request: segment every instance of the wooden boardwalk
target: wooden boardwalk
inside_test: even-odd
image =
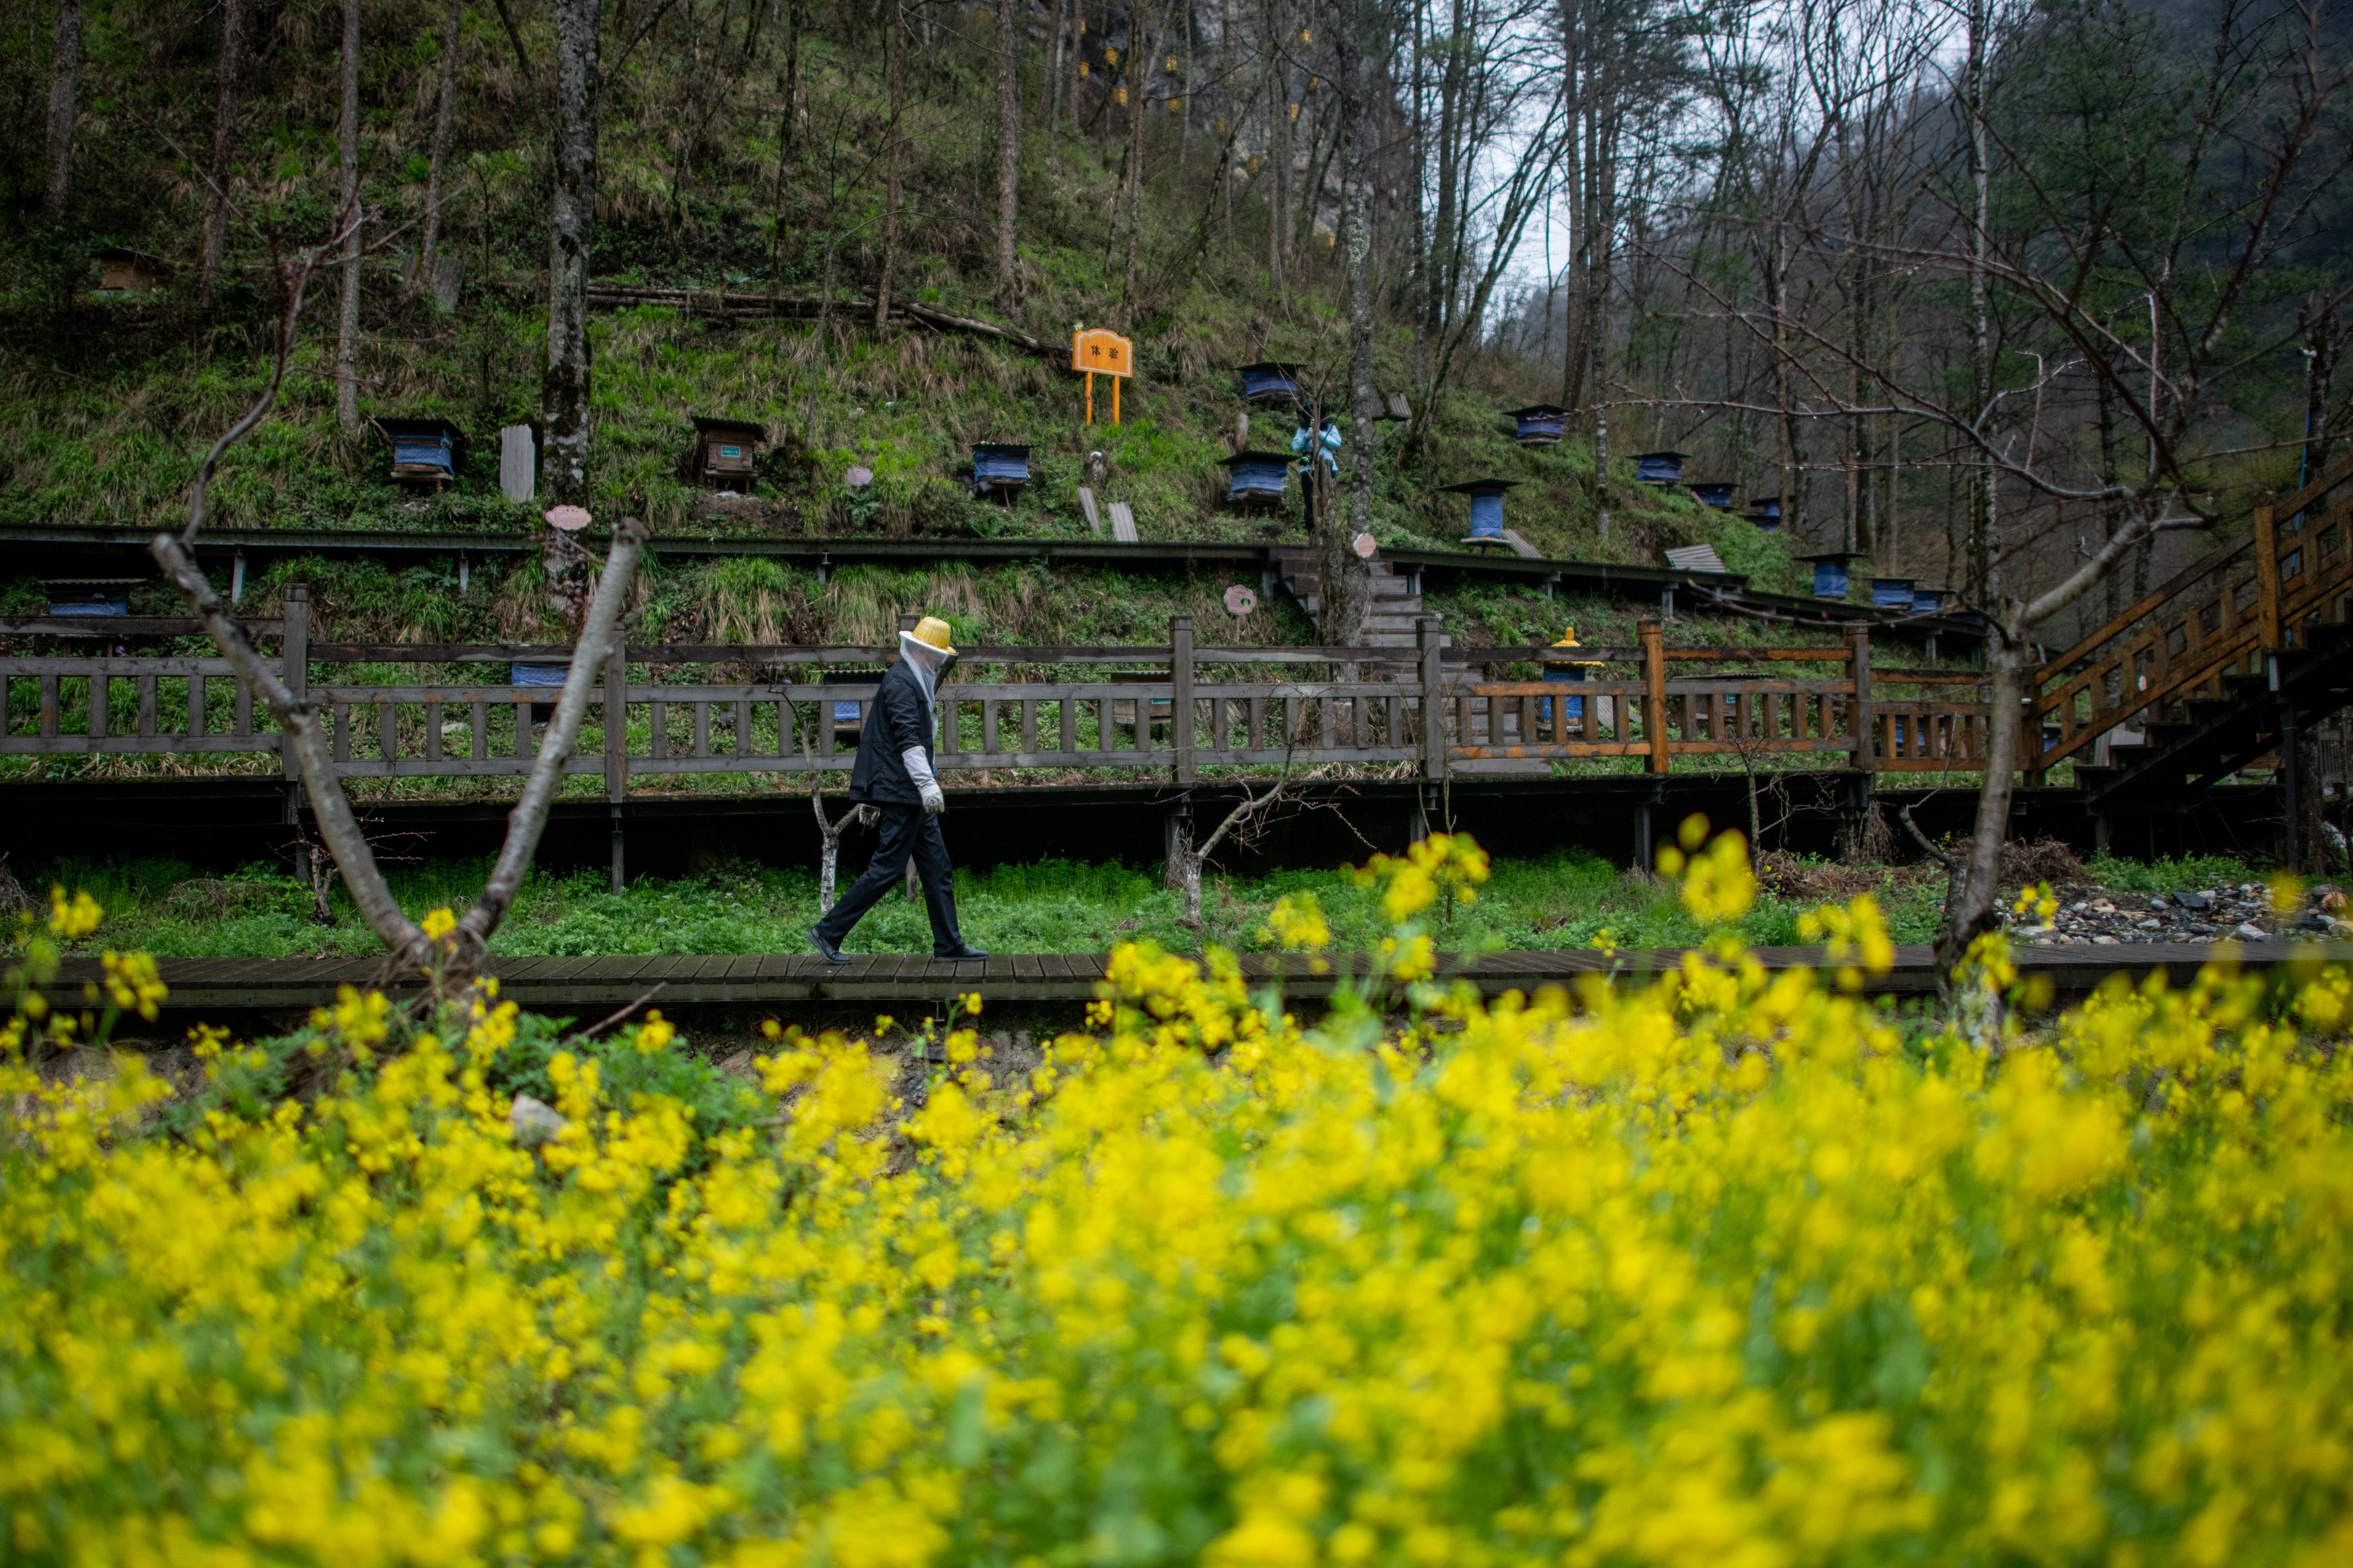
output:
[[[1106,960],[1099,954],[999,954],[979,963],[952,963],[917,955],[859,955],[845,966],[828,966],[811,954],[506,957],[495,964],[503,994],[536,1011],[610,1009],[651,994],[654,1005],[770,1008],[793,1005],[932,1005],[976,992],[986,1004],[1079,1004],[1096,998]],[[331,1002],[341,985],[369,986],[380,973],[377,959],[186,958],[158,961],[172,1012],[294,1011]],[[2131,946],[2025,947],[2016,953],[2021,973],[2046,978],[2059,996],[2084,994],[2113,973],[2139,977],[2161,969],[2177,987],[2190,981],[2218,950],[2202,943],[2158,943]],[[1472,961],[1442,960],[1442,973],[1460,969],[1487,996],[1536,990],[1594,974],[1644,975],[1680,965],[1683,949],[1606,953],[1591,951],[1493,952]],[[1240,961],[1252,984],[1277,980],[1288,999],[1312,1003],[1328,998],[1347,972],[1365,973],[1365,955],[1340,956],[1324,963],[1296,955],[1250,954]],[[2353,944],[2264,942],[2230,946],[2243,967],[2268,970],[2295,962],[2353,963]],[[1893,971],[1866,983],[1876,994],[1919,994],[1934,991],[1933,962],[1926,945],[1900,945]],[[1767,971],[1821,967],[1820,948],[1769,947],[1755,951]],[[100,978],[98,961],[73,958],[64,964],[56,991],[61,998]]]

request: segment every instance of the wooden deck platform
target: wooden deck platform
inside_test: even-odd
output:
[[[1078,1004],[1094,999],[1103,978],[1105,957],[1098,954],[997,954],[981,963],[952,963],[917,955],[860,955],[840,968],[799,954],[512,957],[496,963],[503,994],[534,1010],[561,1012],[617,1007],[653,993],[653,1005],[761,1008],[945,1003],[951,996],[977,992],[986,1004]],[[380,973],[376,959],[186,958],[158,961],[173,1013],[297,1010],[332,1002],[340,985],[369,986]],[[2266,942],[2211,947],[2202,943],[2021,948],[2017,956],[2021,973],[2047,978],[2059,996],[2082,996],[2116,972],[2138,977],[2161,968],[2174,985],[2185,984],[2220,952],[2232,952],[2245,967],[2268,970],[2295,963],[2353,963],[2353,944]],[[1486,995],[1527,993],[1593,973],[1646,974],[1681,964],[1683,949],[1640,952],[1506,952],[1477,957],[1462,971]],[[1277,979],[1290,1000],[1314,1002],[1328,998],[1345,972],[1364,973],[1365,955],[1335,957],[1321,971],[1305,956],[1252,954],[1240,961],[1252,983]],[[1900,945],[1894,969],[1867,984],[1875,994],[1917,994],[1934,991],[1932,954],[1926,945]],[[1768,946],[1757,953],[1768,971],[1822,965],[1820,948]],[[96,960],[68,960],[54,994],[69,995],[100,976]]]

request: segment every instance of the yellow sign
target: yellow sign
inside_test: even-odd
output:
[[[1112,424],[1120,424],[1120,381],[1133,375],[1133,344],[1130,339],[1107,329],[1074,328],[1071,340],[1072,369],[1086,375],[1085,423],[1093,424],[1093,377],[1098,374],[1112,376],[1113,382]]]
[[[1133,348],[1131,340],[1106,328],[1074,330],[1072,336],[1072,367],[1074,371],[1124,377],[1133,374]]]

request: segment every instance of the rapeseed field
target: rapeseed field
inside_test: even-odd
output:
[[[127,1055],[102,1075],[61,1075],[54,1048],[90,1026],[25,993],[0,1067],[0,1555],[26,1564],[612,1564],[618,1568],[1194,1563],[1236,1568],[1362,1564],[2335,1563],[2353,1562],[2352,986],[2324,972],[2281,996],[2217,968],[2187,991],[2115,986],[2078,1010],[1958,1037],[1896,1020],[1839,973],[1766,975],[1728,940],[1662,983],[1484,1003],[1432,972],[1434,911],[1475,898],[1484,856],[1445,837],[1368,870],[1390,920],[1386,986],[1306,1026],[1245,987],[1231,959],[1117,949],[1109,994],[1032,1069],[1011,1071],[968,1026],[944,1037],[944,1067],[911,1068],[860,1040],[777,1027],[743,1107],[642,1086],[689,1080],[668,1022],[533,1058],[552,1102],[517,1115],[512,1059],[545,1034],[491,994],[417,1023],[360,994],[313,1019],[285,1090],[250,1093],[265,1052],[206,1037],[206,1084],[177,1093]],[[1694,919],[1728,925],[1754,893],[1731,837],[1672,861]],[[1880,911],[1866,899],[1812,918],[1853,970],[1889,960]],[[126,958],[93,1007],[153,1008],[153,969]],[[1271,939],[1312,952],[1330,932],[1303,899],[1276,908]],[[86,932],[99,911],[58,896],[57,938]]]

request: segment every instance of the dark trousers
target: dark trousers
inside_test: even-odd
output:
[[[879,818],[880,845],[862,874],[817,925],[828,941],[839,946],[871,906],[900,881],[912,854],[923,886],[936,953],[962,947],[953,892],[951,865],[938,817],[926,815],[920,806],[875,802]]]

